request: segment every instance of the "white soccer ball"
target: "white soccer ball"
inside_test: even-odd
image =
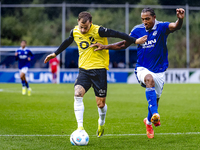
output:
[[[86,131],[84,130],[76,130],[71,134],[70,139],[70,141],[72,145],[84,146],[88,144],[89,140],[89,137]]]

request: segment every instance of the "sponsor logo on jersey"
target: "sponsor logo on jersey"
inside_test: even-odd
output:
[[[156,40],[156,39],[147,41],[143,44],[142,45],[143,48],[150,48],[155,46]]]
[[[27,55],[19,55],[19,58],[22,59],[26,59],[27,57]]]

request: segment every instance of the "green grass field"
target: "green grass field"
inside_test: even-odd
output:
[[[64,150],[82,149],[95,150],[100,149],[104,150],[125,149],[143,150],[147,149],[164,150],[191,150],[200,149],[200,84],[165,84],[162,96],[159,105],[159,112],[161,116],[161,126],[156,128],[154,126],[155,135],[154,139],[148,139],[146,135],[146,130],[142,120],[147,116],[147,102],[145,96],[145,89],[136,84],[108,84],[107,102],[108,108],[106,119],[105,134],[101,139],[96,137],[98,114],[94,93],[92,87],[84,97],[85,112],[84,113],[84,127],[90,137],[88,146],[72,146],[69,139],[70,135],[77,127],[73,107],[74,98],[73,84],[30,84],[33,91],[30,97],[26,95],[22,96],[20,84],[0,84],[0,149],[7,150]]]

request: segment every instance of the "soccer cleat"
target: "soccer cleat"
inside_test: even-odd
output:
[[[151,119],[151,121],[154,125],[156,127],[161,125],[160,120],[160,115],[158,113],[154,113]]]
[[[22,88],[22,95],[25,95],[26,93],[26,88]]]
[[[81,126],[76,129],[78,130],[83,130],[85,129]]]
[[[147,118],[146,117],[143,121],[146,127],[146,131],[147,137],[151,139],[152,138],[154,138],[154,131],[152,125],[149,125],[145,122],[147,122]]]
[[[104,128],[105,124],[101,126],[101,125],[98,124],[97,135],[97,137],[101,138],[99,137],[103,136],[104,132]]]
[[[29,88],[28,91],[28,96],[31,96],[31,88]]]

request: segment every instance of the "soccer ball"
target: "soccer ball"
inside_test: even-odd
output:
[[[76,130],[71,134],[70,139],[70,141],[72,145],[76,145],[81,146],[87,145],[89,141],[89,137],[86,131],[84,130]]]

